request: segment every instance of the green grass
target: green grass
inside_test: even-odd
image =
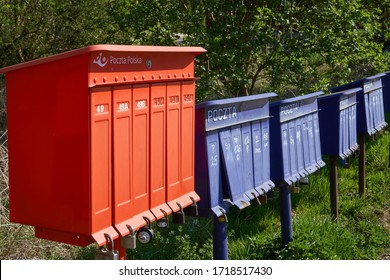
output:
[[[228,218],[229,258],[242,260],[251,259],[311,259],[332,259],[339,260],[388,258],[390,251],[390,180],[389,156],[390,133],[386,132],[367,143],[366,173],[367,183],[366,194],[360,198],[358,194],[358,157],[352,158],[348,169],[338,165],[339,201],[339,219],[336,223],[330,218],[329,175],[326,166],[317,174],[310,176],[310,185],[301,187],[299,193],[292,194],[293,226],[293,240],[285,247],[281,245],[279,210],[280,210],[278,189],[274,194],[274,198],[264,205],[248,207],[240,211],[233,207],[229,211]],[[136,250],[127,250],[127,259],[212,259],[213,254],[212,235],[212,219],[186,217],[186,225],[176,225],[171,223],[168,229],[158,229],[153,225],[155,236],[153,242],[145,245],[138,243]],[[9,224],[14,227],[18,227],[19,231],[5,231],[6,227],[1,226],[0,241],[2,246],[0,258],[18,258],[18,252],[28,249],[30,253],[23,256],[23,258],[56,259],[93,259],[96,246],[92,245],[85,248],[80,248],[37,239],[33,235],[33,231],[28,227]],[[7,250],[7,246],[12,246],[12,250]]]

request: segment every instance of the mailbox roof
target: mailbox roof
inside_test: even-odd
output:
[[[71,57],[97,51],[104,51],[127,52],[136,52],[138,53],[143,52],[166,53],[193,53],[196,55],[206,52],[205,48],[199,47],[190,47],[168,46],[157,46],[123,45],[109,45],[101,44],[99,45],[93,45],[78,49],[65,52],[47,57],[34,60],[10,66],[2,68],[0,68],[0,73],[5,73],[16,70],[41,64]]]
[[[354,88],[346,90],[336,92],[323,96],[319,97],[320,99],[324,99],[337,98],[343,95],[350,95],[356,93],[362,89],[361,87],[358,87]]]
[[[323,91],[320,91],[316,92],[300,96],[295,97],[282,100],[277,101],[270,104],[270,107],[278,106],[278,105],[286,103],[292,103],[294,102],[303,100],[319,96],[324,94],[324,92]]]
[[[233,98],[228,98],[215,100],[207,101],[197,104],[196,107],[198,109],[213,106],[220,105],[224,105],[234,103],[244,102],[249,101],[274,97],[278,95],[277,94],[273,92],[270,93],[256,94],[255,95],[245,96]]]
[[[381,77],[386,76],[386,71],[385,73],[381,73],[376,75],[363,78],[346,84],[331,88],[330,87],[330,91],[335,92],[337,92],[347,88],[363,86],[364,82],[376,79]]]

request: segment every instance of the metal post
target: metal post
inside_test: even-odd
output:
[[[331,155],[330,158],[329,171],[330,191],[330,193],[331,215],[333,220],[337,220],[338,218],[338,190],[337,169],[337,156]]]
[[[280,196],[281,206],[280,210],[281,226],[282,242],[283,246],[287,245],[291,240],[292,242],[292,216],[291,199],[291,195],[289,187],[287,184],[281,184],[279,185],[280,191]]]
[[[227,229],[227,224],[228,223],[219,221],[218,217],[214,215],[213,216],[213,252],[214,260],[228,260],[228,248]]]
[[[366,167],[365,163],[366,157],[366,138],[364,133],[360,133],[359,136],[359,145],[360,149],[359,156],[359,195],[362,196],[364,195],[365,189],[365,185],[366,177],[365,179]]]

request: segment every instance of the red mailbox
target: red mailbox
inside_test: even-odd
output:
[[[10,219],[14,222],[35,226],[35,236],[70,244],[84,246],[95,241],[102,246],[105,242],[104,232],[115,238],[129,234],[127,224],[136,230],[146,224],[145,217],[152,221],[164,218],[164,211],[168,214],[179,211],[180,206],[185,207],[200,199],[194,191],[194,113],[195,97],[194,56],[206,51],[198,47],[160,47],[96,45],[1,69],[0,73],[6,73],[7,103],[9,143]]]

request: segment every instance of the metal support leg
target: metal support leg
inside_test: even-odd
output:
[[[330,156],[329,172],[330,190],[330,195],[331,213],[332,219],[337,221],[338,217],[338,189],[337,168],[337,156]]]
[[[291,197],[290,190],[289,186],[285,184],[282,184],[279,186],[280,190],[280,197],[281,205],[280,212],[281,224],[282,242],[283,246],[287,245],[291,240],[292,242],[292,218]]]
[[[366,167],[365,163],[366,159],[366,138],[364,133],[360,133],[359,136],[359,145],[360,149],[359,158],[359,195],[362,196],[364,195],[365,189],[366,180],[365,176],[366,172]]]
[[[227,229],[227,223],[225,222],[220,222],[217,216],[213,215],[213,252],[214,260],[228,260],[228,248]]]

